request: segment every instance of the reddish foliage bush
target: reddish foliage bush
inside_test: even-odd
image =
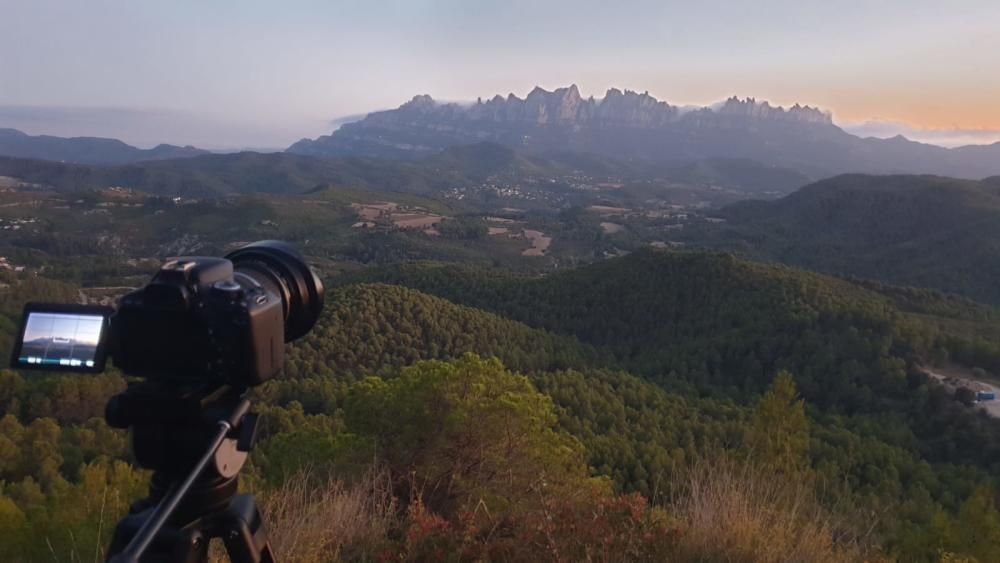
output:
[[[538,495],[538,501],[521,515],[493,515],[482,502],[474,511],[461,512],[453,522],[431,512],[418,500],[410,505],[404,528],[403,539],[382,553],[380,559],[384,561],[466,561],[489,560],[524,561],[657,561],[669,558],[679,538],[678,528],[662,509],[651,507],[641,495],[612,495],[602,486],[596,485],[574,497]]]

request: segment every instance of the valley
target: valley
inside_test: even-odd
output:
[[[963,528],[992,514],[981,502],[1000,464],[998,402],[968,398],[1000,377],[1000,315],[995,289],[998,192],[995,179],[977,181],[925,176],[842,175],[819,181],[743,160],[709,159],[665,166],[584,155],[540,155],[482,142],[408,160],[243,153],[120,165],[79,165],[0,158],[0,344],[11,342],[22,302],[32,300],[104,304],[145,283],[164,260],[184,254],[221,255],[257,239],[282,239],[296,244],[328,285],[327,307],[312,333],[287,347],[286,375],[252,390],[266,420],[247,480],[265,494],[279,494],[304,468],[356,484],[365,478],[373,438],[393,443],[417,429],[441,428],[439,457],[467,454],[447,444],[470,443],[487,452],[497,438],[473,423],[428,422],[421,400],[443,401],[459,410],[433,413],[464,420],[500,416],[493,425],[527,424],[530,445],[513,453],[530,473],[558,469],[553,486],[566,490],[562,516],[624,502],[684,516],[674,524],[650,515],[608,531],[607,542],[641,526],[664,543],[643,544],[644,553],[704,553],[684,539],[696,522],[680,502],[696,483],[698,467],[711,467],[713,484],[721,471],[760,471],[760,480],[798,489],[812,508],[839,523],[835,532],[812,531],[845,562],[876,553],[907,561],[929,561],[939,546],[965,554]],[[92,379],[24,376],[7,370],[0,375],[0,433],[23,460],[42,443],[41,461],[0,467],[14,506],[29,506],[37,482],[45,501],[58,507],[113,472],[134,485],[144,477],[123,464],[126,443],[99,419],[104,400],[125,384],[117,371]],[[558,508],[551,501],[510,492],[501,484],[459,472],[455,478],[517,504],[510,526],[516,530]],[[384,463],[396,499],[409,495],[409,467],[434,480],[441,470],[415,450],[391,448]],[[454,522],[477,494],[463,489],[457,500],[427,496],[428,505]],[[779,494],[761,503],[802,527],[794,502]],[[94,513],[83,512],[70,524],[96,546],[105,539],[91,527]],[[33,531],[50,526],[57,514],[37,511],[23,517]],[[373,426],[371,411],[393,404],[392,429]],[[861,532],[851,519],[880,512]],[[452,528],[441,528],[438,541],[459,541]],[[386,549],[403,549],[387,535],[375,540]],[[478,377],[475,392],[453,382]],[[407,516],[389,528],[418,525]],[[567,531],[557,541],[585,541]],[[501,549],[489,538],[481,549]]]
[[[242,243],[261,238],[281,238],[302,244],[308,254],[332,268],[351,268],[356,264],[401,259],[500,261],[513,268],[540,271],[628,252],[647,245],[670,241],[688,225],[713,220],[709,215],[720,204],[778,192],[748,192],[737,186],[724,187],[705,181],[641,179],[637,176],[568,173],[555,161],[528,159],[501,147],[482,145],[453,151],[404,168],[383,170],[377,178],[373,161],[356,183],[280,188],[280,182],[261,191],[213,195],[202,188],[224,182],[236,172],[227,165],[176,191],[163,184],[133,180],[127,170],[103,169],[97,176],[92,168],[82,175],[62,169],[66,165],[35,163],[28,169],[17,168],[22,161],[7,161],[11,173],[24,173],[0,193],[0,247],[33,271],[72,270],[93,255],[96,262],[119,262],[108,276],[88,274],[75,278],[86,285],[116,283],[115,277],[134,270],[130,263],[195,252],[220,254]],[[435,174],[435,183],[425,184],[423,174]],[[343,169],[337,162],[323,162],[334,171]],[[179,160],[177,170],[186,170],[192,164]],[[342,171],[315,179],[341,178]],[[162,171],[171,161],[156,162],[155,166]],[[49,180],[53,184],[39,184],[29,180]],[[121,182],[102,186],[94,181]],[[258,157],[244,154],[242,161]]]

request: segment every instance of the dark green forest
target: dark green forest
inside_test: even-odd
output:
[[[285,375],[251,391],[265,420],[244,484],[266,497],[305,468],[345,479],[362,479],[375,451],[383,456],[392,494],[404,501],[415,494],[408,470],[431,478],[444,470],[441,460],[475,460],[476,468],[504,468],[499,427],[523,438],[510,444],[522,472],[503,482],[483,478],[484,472],[450,473],[455,493],[407,503],[405,540],[384,539],[384,548],[404,559],[435,546],[466,550],[470,559],[516,557],[516,545],[554,545],[585,558],[591,547],[572,530],[582,506],[609,511],[593,537],[661,538],[664,544],[637,539],[622,549],[642,559],[680,558],[693,534],[674,499],[689,492],[692,468],[764,459],[782,480],[804,484],[821,509],[853,523],[829,537],[865,531],[877,558],[931,562],[955,555],[991,562],[1000,554],[1000,539],[989,526],[998,516],[993,494],[1000,471],[1000,422],[965,406],[923,372],[924,367],[948,363],[995,372],[1000,352],[994,337],[999,322],[994,309],[934,292],[850,281],[782,266],[764,265],[723,253],[647,251],[541,277],[455,264],[415,263],[364,269],[329,279],[326,311],[313,332],[290,346]],[[126,385],[122,376],[48,376],[4,371],[0,377],[0,525],[4,560],[48,561],[53,553],[100,553],[113,523],[143,490],[147,474],[126,465],[126,435],[108,428],[101,417],[105,400]],[[0,308],[7,343],[25,299],[73,301],[77,292],[69,284],[11,275]],[[506,536],[483,535],[488,523],[467,515],[476,498],[502,512]],[[530,496],[532,467],[545,467],[557,495]],[[547,536],[537,536],[536,519],[557,523]],[[970,542],[973,521],[987,530]],[[430,535],[413,544],[413,529]]]
[[[740,202],[723,208],[717,214],[728,222],[687,231],[683,238],[691,243],[734,250],[756,257],[821,271],[879,280],[891,284],[934,288],[995,304],[1000,301],[1000,219],[1000,193],[995,179],[970,181],[932,176],[888,176],[842,175],[812,184],[780,200]]]
[[[521,321],[530,326],[579,338],[582,342],[612,352],[618,365],[656,387],[692,399],[745,404],[767,387],[777,370],[791,371],[816,426],[810,450],[814,467],[825,469],[827,478],[877,504],[892,498],[913,518],[924,519],[934,513],[929,506],[950,506],[1000,470],[1000,445],[996,438],[999,422],[960,406],[943,387],[930,383],[919,367],[948,359],[993,369],[1000,350],[995,344],[964,339],[940,328],[970,315],[970,307],[940,294],[923,293],[922,309],[936,312],[929,318],[901,311],[896,304],[907,291],[873,291],[866,286],[785,267],[761,265],[723,254],[645,252],[542,278],[527,278],[459,266],[422,264],[364,271],[355,277],[401,284]],[[726,431],[697,432],[725,445]],[[645,466],[630,474],[652,475]],[[647,492],[637,482],[620,482]],[[932,503],[917,508],[915,498]],[[901,535],[897,542],[915,541]]]

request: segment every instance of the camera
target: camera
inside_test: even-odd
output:
[[[133,504],[129,513],[118,522],[109,552],[109,562],[128,563],[143,561],[206,561],[212,538],[222,539],[233,561],[274,561],[262,517],[251,494],[239,494],[238,476],[256,440],[257,415],[251,412],[246,390],[277,375],[284,365],[284,345],[308,333],[323,310],[324,289],[319,279],[292,245],[279,241],[259,241],[233,251],[224,257],[179,257],[164,264],[147,285],[120,297],[117,310],[98,306],[59,304],[26,304],[11,363],[14,368],[82,372],[102,372],[108,356],[125,374],[140,377],[106,403],[105,419],[111,427],[130,429],[132,457],[137,465],[152,470],[148,497]]]
[[[12,357],[12,367],[57,371],[102,372],[108,355],[125,374],[158,380],[216,382],[243,388],[259,385],[278,374],[284,365],[284,345],[306,334],[316,322],[323,306],[323,285],[293,246],[281,241],[259,241],[233,251],[224,257],[180,257],[165,263],[146,286],[122,296],[116,312],[104,307],[74,305],[30,304],[25,307],[20,336]]]

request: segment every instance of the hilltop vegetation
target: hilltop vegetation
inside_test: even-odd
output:
[[[293,348],[288,373],[291,377],[328,372],[343,374],[382,374],[424,359],[450,359],[472,352],[485,357],[497,357],[514,370],[533,371],[604,366],[612,362],[609,356],[578,342],[575,338],[555,335],[476,309],[455,305],[442,299],[402,287],[377,284],[363,284],[334,289],[327,297],[326,314],[306,338]]]
[[[364,494],[364,507],[396,503],[405,510],[379,512],[364,540],[326,540],[343,555],[388,549],[405,559],[457,550],[513,557],[518,545],[586,554],[602,541],[627,541],[636,558],[742,552],[752,560],[773,560],[766,545],[734,531],[780,527],[784,549],[813,537],[828,560],[857,560],[870,544],[902,561],[933,561],[941,551],[971,555],[988,562],[1000,547],[992,538],[966,546],[973,521],[987,529],[998,515],[989,493],[1000,470],[1000,422],[975,413],[921,373],[919,365],[943,354],[955,360],[963,338],[930,319],[997,323],[981,309],[924,296],[906,299],[921,316],[898,309],[905,291],[866,286],[785,267],[761,265],[723,254],[645,252],[543,277],[463,266],[422,263],[367,270],[338,278],[320,325],[291,348],[286,376],[252,391],[266,419],[246,482],[275,502],[303,467],[312,467],[311,486]],[[145,475],[122,465],[125,439],[98,419],[106,397],[121,388],[121,378],[25,378],[7,371],[1,379],[4,445],[18,463],[0,469],[11,525],[41,546],[48,537],[59,554],[83,547],[92,552],[107,539],[96,506],[83,502],[75,512],[60,509],[77,498],[114,493],[118,513]],[[714,485],[746,490],[755,511],[737,514],[736,505],[702,505],[734,498]],[[702,525],[733,532],[715,543],[699,540]],[[462,356],[467,352],[496,356],[525,374],[512,377],[499,362]],[[371,488],[372,459],[381,459],[384,488]],[[319,510],[323,493],[300,497],[301,510]],[[500,435],[522,436],[512,450],[494,450]],[[600,514],[600,527],[578,521],[580,513]],[[542,473],[552,488],[542,495],[532,477]],[[514,481],[488,476],[517,469]],[[552,526],[540,536],[536,521]],[[711,509],[721,520],[701,519]],[[442,482],[454,483],[442,497]]]
[[[822,271],[879,280],[892,284],[935,288],[994,303],[1000,302],[1000,291],[994,280],[1000,279],[1000,193],[992,181],[976,182],[929,176],[876,176],[846,175],[818,182],[778,201],[738,203],[723,209],[719,215],[729,220],[726,224],[688,234],[685,238],[693,242],[734,249],[756,257],[788,263]]]
[[[919,365],[941,356],[962,360],[963,340],[942,331],[940,324],[902,312],[885,296],[851,283],[786,268],[759,265],[723,255],[645,253],[539,279],[448,265],[415,265],[391,267],[353,277],[399,283],[525,322],[529,326],[574,336],[584,342],[613,352],[620,364],[663,389],[690,394],[696,390],[720,400],[744,401],[765,388],[779,369],[792,371],[815,425],[810,453],[813,465],[831,489],[830,498],[861,493],[866,502],[897,502],[897,516],[910,522],[895,531],[899,542],[933,541],[927,532],[903,532],[941,510],[914,500],[928,496],[947,506],[952,501],[957,467],[980,472],[980,480],[998,471],[1000,447],[995,438],[1000,423],[965,410],[920,373]],[[640,464],[618,463],[631,469],[618,475],[622,486],[648,491],[642,481],[672,466],[669,447]],[[705,439],[679,440],[687,457],[698,449],[690,444],[738,444],[734,433],[709,424],[691,434]],[[927,308],[937,310],[931,319],[957,320],[969,313],[942,300]],[[590,416],[571,417],[566,423],[577,429],[587,428]],[[994,362],[1000,350],[994,345],[974,361]],[[700,412],[714,412],[722,407],[699,403]],[[538,383],[542,389],[558,389],[559,383]]]

